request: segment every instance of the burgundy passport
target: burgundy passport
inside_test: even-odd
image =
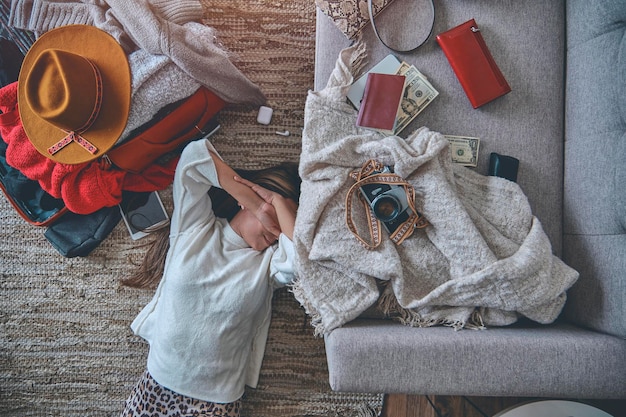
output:
[[[510,87],[494,60],[474,19],[472,19],[464,23],[438,35],[436,39],[442,49],[473,107],[477,108],[511,91]]]
[[[357,126],[373,129],[389,135],[395,134],[395,130],[397,115],[404,94],[405,75],[374,73],[369,73],[367,79],[362,100],[356,122]]]

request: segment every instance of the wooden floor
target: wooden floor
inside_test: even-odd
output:
[[[533,398],[493,397],[429,396],[425,396],[394,394],[387,394],[385,398],[381,417],[490,417],[499,412],[518,404],[538,399]],[[614,417],[626,417],[626,401],[620,400],[592,401],[578,400],[605,411]]]

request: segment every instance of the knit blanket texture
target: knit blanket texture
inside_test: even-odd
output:
[[[510,325],[523,316],[539,323],[547,324],[555,320],[564,306],[567,290],[578,279],[578,273],[553,255],[551,244],[539,221],[533,214],[525,194],[516,183],[501,178],[484,176],[452,163],[447,140],[441,134],[422,127],[409,134],[406,139],[360,128],[355,125],[356,112],[346,101],[346,93],[366,55],[365,45],[357,43],[341,52],[327,85],[322,91],[310,91],[306,101],[300,172],[302,183],[300,206],[294,233],[298,277],[293,287],[294,295],[311,317],[317,334],[325,334],[356,318],[376,303],[387,314],[413,326],[449,325],[457,329]],[[393,167],[396,173],[407,180],[416,189],[416,207],[432,225],[418,230],[398,247],[383,234],[383,243],[376,250],[366,250],[348,230],[345,219],[345,197],[353,181],[348,175],[371,158]],[[367,235],[366,215],[360,204],[354,204],[352,214],[363,237]]]

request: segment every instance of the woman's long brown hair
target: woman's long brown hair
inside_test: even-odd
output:
[[[121,280],[123,285],[135,288],[154,288],[162,277],[166,258],[169,248],[169,240],[170,228],[166,227],[151,233],[155,237],[151,242],[142,262],[129,277]],[[297,202],[299,198],[301,181],[298,175],[298,166],[294,163],[284,163],[278,166],[259,170],[236,170],[241,177],[260,185],[267,189],[278,193]],[[213,186],[209,191],[215,215],[226,219],[230,221],[240,209],[236,200],[222,189]]]

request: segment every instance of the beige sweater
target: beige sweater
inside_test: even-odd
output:
[[[85,0],[81,1],[75,0],[12,0],[9,24],[14,27],[42,33],[59,26],[74,24],[84,24],[96,26],[114,36],[129,54],[138,49],[142,49],[154,55],[164,55],[168,57],[187,74],[214,92],[228,103],[262,105],[266,100],[261,90],[233,65],[227,53],[216,44],[214,30],[198,22],[204,14],[201,3],[196,0]]]

